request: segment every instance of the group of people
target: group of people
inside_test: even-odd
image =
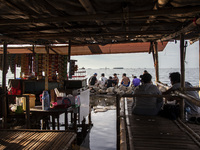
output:
[[[96,85],[100,87],[100,88],[119,87],[123,87],[127,88],[132,87],[132,93],[137,94],[143,95],[144,94],[159,95],[163,95],[168,94],[176,90],[179,90],[181,86],[180,80],[181,76],[179,72],[174,72],[169,75],[170,80],[172,87],[166,91],[165,92],[161,92],[158,88],[157,86],[152,83],[152,76],[145,70],[142,75],[138,78],[134,75],[131,83],[130,79],[125,75],[127,74],[123,73],[122,78],[122,79],[119,86],[118,87],[119,81],[119,80],[116,73],[113,74],[113,77],[110,76],[109,79],[106,78],[104,73],[102,73],[100,78],[98,81],[96,72],[89,80],[89,86],[93,86]],[[150,97],[145,97],[139,96],[134,98],[134,101],[132,107],[132,113],[139,115],[156,115],[164,108],[163,106],[165,105],[162,96]],[[188,111],[190,117],[191,116],[195,116],[199,114],[200,112],[200,108],[189,101],[185,99],[184,98],[185,106],[185,111],[188,107],[190,111]],[[197,91],[186,91],[186,94],[188,94],[195,98],[199,99],[199,96]],[[177,105],[179,103],[179,99],[175,98],[166,99],[165,97],[165,102],[168,101],[175,101]],[[185,87],[188,88],[193,86],[188,82],[185,82]]]
[[[106,88],[118,86],[119,82],[119,79],[116,73],[113,74],[113,77],[111,76],[110,75],[108,79],[106,78],[104,73],[102,73],[100,78],[99,79],[98,81],[97,77],[97,73],[94,73],[94,75],[90,77],[88,85],[90,86],[94,86],[95,85],[103,89],[104,88]],[[130,85],[135,87],[139,86],[141,81],[140,80],[140,79],[136,77],[138,76],[133,76],[132,84],[131,82],[129,78],[129,77],[126,76],[126,73],[123,73],[122,75],[122,79],[119,86],[122,86],[129,87]]]
[[[161,92],[156,85],[153,85],[151,81],[152,77],[149,73],[143,74],[141,78],[142,78],[142,83],[136,90],[135,88],[134,94],[144,94],[163,95],[168,94],[176,90],[178,90],[182,87],[181,86],[180,80],[181,76],[179,72],[172,72],[174,73],[170,73],[169,76],[172,87],[162,93]],[[156,96],[158,97],[144,97],[140,96],[142,97],[135,97],[134,100],[132,107],[132,112],[133,114],[142,115],[156,115],[163,111],[164,105],[168,105],[163,103],[164,102],[162,97]],[[195,118],[191,116],[198,116],[198,115],[200,112],[200,108],[189,101],[185,99],[184,98],[185,105],[185,109],[191,118]],[[199,100],[199,96],[197,91],[186,91],[186,93]],[[177,97],[165,99],[165,101],[175,101],[175,105],[179,106],[180,99],[177,99]],[[192,87],[192,86],[189,82],[185,82],[185,87],[188,88]],[[189,111],[186,109],[189,108]],[[177,118],[172,118],[175,119]]]
[[[114,87],[114,86],[118,85],[119,81],[119,80],[116,73],[113,74],[113,78],[112,76],[109,76],[109,79],[106,78],[104,73],[102,73],[100,78],[98,81],[97,77],[97,73],[94,73],[94,75],[90,77],[88,85],[91,86],[96,86],[94,85],[98,86],[103,89],[104,88]]]

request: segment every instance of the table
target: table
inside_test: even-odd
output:
[[[71,107],[64,109],[54,109],[50,108],[49,110],[42,110],[42,106],[35,106],[34,108],[30,108],[30,113],[32,114],[33,118],[36,117],[34,118],[41,120],[42,118],[43,122],[42,120],[43,124],[42,122],[42,128],[45,129],[45,128],[50,129],[48,122],[49,119],[51,115],[52,117],[52,129],[55,130],[55,119],[57,119],[57,129],[60,130],[59,123],[59,116],[64,113],[65,113],[65,130],[69,129],[68,122],[68,113],[71,113],[71,118],[73,125],[73,129],[76,133],[77,129],[77,119],[78,107]]]

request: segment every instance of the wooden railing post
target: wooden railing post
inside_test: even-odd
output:
[[[2,100],[2,104],[1,108],[2,106],[2,111],[3,117],[2,124],[3,128],[7,128],[7,112],[6,97],[6,92],[7,94],[6,87],[6,81],[7,65],[8,65],[7,62],[7,42],[4,42],[3,47],[3,61],[2,68],[3,66],[2,77],[2,83],[3,95]]]
[[[185,84],[185,58],[184,43],[184,36],[182,33],[180,36],[180,53],[181,69],[181,92],[185,93],[184,92]],[[180,102],[180,118],[183,119],[184,117],[184,106],[185,104],[183,98]]]
[[[116,118],[117,122],[116,122],[117,136],[117,150],[120,150],[120,100],[121,96],[117,94],[116,97]]]

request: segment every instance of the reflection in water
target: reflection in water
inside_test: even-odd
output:
[[[90,104],[92,109],[91,114],[93,126],[90,131],[83,144],[82,144],[80,149],[85,149],[85,148],[93,150],[115,150],[116,148],[116,110],[114,110],[116,105],[115,100],[115,96],[100,96],[102,97],[96,96],[91,96],[90,99]],[[95,108],[97,111],[97,107],[99,109],[106,109],[106,111],[105,112],[95,111]]]

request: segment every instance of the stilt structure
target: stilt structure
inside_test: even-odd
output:
[[[156,78],[156,84],[159,80],[159,66],[158,55],[157,42],[154,42],[153,48],[154,54],[154,63]]]
[[[184,92],[185,84],[185,58],[184,43],[184,34],[180,34],[180,57],[181,67],[180,65],[181,69],[181,92]],[[184,117],[184,102],[183,98],[180,102],[180,118],[183,119]]]
[[[1,108],[2,106],[3,115],[2,122],[3,128],[7,128],[7,113],[6,98],[6,91],[7,93],[6,88],[6,75],[7,71],[6,67],[7,68],[6,66],[8,65],[7,62],[7,43],[8,42],[4,41],[3,46],[3,65],[2,78],[2,82],[3,96],[2,101],[3,99],[2,104]]]
[[[47,52],[45,62],[45,90],[48,90],[48,83],[49,69],[49,46],[45,46],[46,52]]]

